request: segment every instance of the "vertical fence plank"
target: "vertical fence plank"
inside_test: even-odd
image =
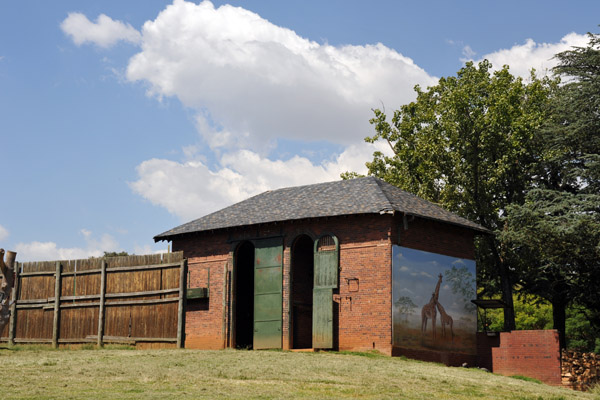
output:
[[[53,329],[52,344],[54,348],[58,348],[58,344],[60,313],[61,282],[61,273],[62,265],[58,260],[56,263],[55,286],[55,299],[54,308]]]
[[[15,276],[13,288],[11,294],[11,299],[9,327],[8,340],[10,346],[14,345],[14,342],[16,329],[17,307],[16,309],[20,278],[19,273],[20,265],[17,261],[14,268]]]
[[[179,296],[178,309],[177,336],[177,348],[183,348],[184,342],[184,306],[186,290],[186,284],[187,260],[181,260],[180,269]]]
[[[107,264],[106,260],[102,260],[101,267],[101,272],[100,295],[99,309],[98,326],[98,332],[97,344],[100,348],[103,346],[104,326],[105,301],[106,285],[106,272]]]

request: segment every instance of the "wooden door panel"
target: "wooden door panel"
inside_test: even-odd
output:
[[[282,261],[283,249],[281,237],[256,241],[255,246],[254,285],[254,324],[253,349],[282,348]]]

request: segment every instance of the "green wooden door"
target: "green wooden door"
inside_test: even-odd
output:
[[[333,347],[333,289],[338,288],[338,274],[339,246],[336,236],[323,236],[315,241],[314,250],[314,276],[313,299],[313,314],[312,341],[313,348],[329,349]]]
[[[254,324],[253,349],[282,348],[282,273],[283,247],[281,238],[259,240],[255,242],[254,291]]]

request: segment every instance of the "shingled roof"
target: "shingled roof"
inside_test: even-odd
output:
[[[381,214],[397,212],[452,224],[484,232],[488,231],[479,225],[456,215],[432,203],[400,189],[384,181],[374,177],[360,178],[286,188],[265,192],[200,218],[171,229],[154,237],[154,241],[169,240],[174,236],[189,233],[275,222],[312,218],[362,214]]]

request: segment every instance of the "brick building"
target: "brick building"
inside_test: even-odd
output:
[[[476,313],[469,306],[475,289],[474,236],[486,231],[482,227],[374,177],[355,179],[268,191],[158,235],[153,239],[171,241],[173,251],[183,251],[188,261],[188,296],[185,318],[185,348],[217,349],[228,347],[301,349],[314,348],[349,350],[378,350],[387,354],[400,354],[452,364],[473,360],[475,356]],[[471,298],[459,298],[456,284],[473,291]]]

